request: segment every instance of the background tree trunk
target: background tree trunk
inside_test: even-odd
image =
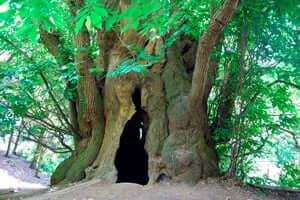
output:
[[[17,149],[21,136],[24,126],[24,122],[22,118],[21,123],[21,124],[18,129],[18,133],[15,143],[14,148],[12,152],[14,155],[17,155]]]
[[[39,153],[39,155],[37,164],[35,172],[35,176],[34,174],[35,177],[39,177],[38,175],[40,171],[41,166],[43,159],[45,153],[47,149],[43,147],[42,147]]]
[[[45,134],[42,134],[39,138],[36,148],[34,152],[34,155],[32,159],[29,167],[32,169],[36,169],[37,165],[38,157],[39,159],[40,152],[42,148],[42,145],[41,144],[43,140],[43,135]]]
[[[5,154],[5,157],[9,157],[10,150],[13,138],[13,131],[10,135],[8,145],[7,150]]]
[[[15,143],[14,148],[12,152],[14,155],[17,155],[17,149],[21,134],[21,132],[19,129],[18,133]]]

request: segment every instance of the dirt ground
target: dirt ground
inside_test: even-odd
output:
[[[231,181],[221,181],[217,179],[209,179],[201,182],[193,187],[171,183],[169,182],[152,185],[144,186],[129,183],[113,184],[104,183],[99,180],[94,180],[82,183],[78,183],[64,188],[48,188],[49,178],[42,174],[40,179],[34,177],[34,170],[29,169],[29,164],[19,157],[13,156],[9,158],[4,158],[4,152],[0,150],[0,190],[11,189],[12,193],[0,194],[0,200],[15,200],[19,199],[28,200],[300,200],[300,196],[290,196],[281,197],[275,194],[269,194],[267,195],[260,191],[250,191],[250,190],[240,186],[237,182]]]
[[[165,183],[148,186],[143,186],[135,184],[126,183],[116,184],[106,184],[98,180],[94,180],[84,183],[77,184],[73,186],[55,191],[53,190],[44,194],[26,198],[26,200],[299,200],[298,198],[288,197],[280,197],[276,195],[267,195],[260,192],[253,192],[230,183],[220,183],[217,180],[211,179],[209,180],[200,182],[199,184],[193,187],[182,185]]]
[[[10,154],[9,158],[4,157],[5,153],[5,152],[0,150],[0,191],[6,190],[8,189],[15,192],[32,190],[34,189],[38,189],[47,188],[49,183],[49,178],[46,174],[39,173],[39,178],[34,177],[35,170],[30,169],[29,167],[29,163],[27,162],[23,159],[14,155]]]

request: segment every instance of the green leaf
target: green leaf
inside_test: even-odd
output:
[[[93,10],[98,16],[107,17],[108,17],[108,13],[106,9],[101,6],[95,6],[94,10]],[[100,5],[102,5],[101,3]]]
[[[98,76],[102,74],[103,72],[104,74],[104,69],[95,68],[92,68],[88,70],[93,74]]]
[[[85,16],[82,16],[76,24],[74,32],[76,33],[74,34],[78,34],[78,33],[81,29],[85,21],[88,16],[87,15],[83,15]]]
[[[103,21],[102,16],[97,14],[97,13],[93,11],[92,13],[91,11],[91,19],[93,27],[95,27],[101,29],[102,29],[102,25]]]
[[[108,31],[113,27],[113,25],[119,21],[119,17],[118,12],[112,12],[112,16],[111,17],[107,17],[109,18],[106,20],[105,28],[107,32]]]

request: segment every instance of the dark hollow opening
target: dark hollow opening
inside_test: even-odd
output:
[[[120,143],[117,152],[115,160],[115,164],[118,174],[117,183],[126,182],[136,183],[138,184],[145,185],[149,182],[148,171],[148,157],[147,153],[144,148],[148,123],[148,119],[147,114],[141,107],[141,93],[139,89],[136,89],[132,96],[132,98],[136,108],[136,113],[132,117],[126,124],[120,139]]]

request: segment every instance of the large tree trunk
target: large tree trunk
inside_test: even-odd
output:
[[[97,177],[110,182],[131,182],[143,184],[158,182],[163,177],[168,177],[176,181],[194,184],[200,179],[218,174],[218,163],[216,153],[210,141],[211,134],[208,126],[207,111],[207,99],[211,86],[206,77],[211,70],[206,66],[210,65],[209,57],[216,43],[223,28],[230,19],[237,5],[238,0],[227,0],[212,19],[207,31],[201,38],[198,48],[191,48],[187,51],[185,46],[194,42],[183,40],[179,40],[164,52],[164,57],[158,62],[151,66],[151,72],[143,74],[132,72],[115,77],[107,77],[104,82],[88,71],[94,67],[100,68],[107,72],[112,72],[124,61],[135,56],[125,45],[136,45],[144,48],[148,55],[159,55],[164,42],[162,38],[157,38],[150,42],[143,36],[131,29],[123,33],[98,31],[97,41],[101,49],[96,63],[89,56],[90,37],[85,25],[74,38],[75,46],[82,50],[74,56],[77,64],[77,71],[80,76],[77,87],[78,100],[73,108],[71,120],[78,123],[79,133],[74,135],[76,150],[71,157],[60,164],[51,178],[51,184],[61,184],[80,180],[84,178],[90,178]],[[130,5],[130,1],[126,0],[118,1],[107,1],[107,6],[116,8],[118,4],[121,10],[125,9]],[[72,15],[76,16],[77,11],[83,4],[83,0],[76,0],[69,3]],[[121,27],[129,23],[124,19],[121,23]],[[195,67],[190,65],[196,65],[192,75],[187,72]],[[197,62],[187,62],[186,56]],[[197,47],[197,43],[191,46]]]
[[[78,124],[79,134],[76,130],[74,135],[75,151],[70,158],[64,161],[55,171],[51,178],[51,184],[63,184],[78,181],[86,177],[85,169],[93,163],[97,156],[102,143],[102,140],[104,132],[104,127],[103,102],[101,94],[97,87],[95,75],[92,74],[89,70],[96,66],[89,54],[90,36],[85,24],[82,29],[75,35],[74,44],[78,49],[82,49],[75,55],[75,61],[77,63],[77,72],[80,77],[77,86],[78,101],[76,102],[76,106],[70,104],[70,108],[77,110],[71,112],[71,115],[77,114],[76,126],[74,126],[74,122],[72,128],[73,130]],[[76,12],[82,7],[84,2],[80,0],[70,1],[71,14],[76,16]],[[70,119],[74,120],[73,115]]]
[[[146,112],[149,119],[146,125],[146,138],[145,147],[148,157],[148,169],[149,183],[156,183],[161,177],[166,176],[176,181],[182,181],[187,183],[194,184],[201,178],[217,175],[218,171],[217,157],[213,146],[209,145],[206,139],[210,133],[208,127],[207,114],[204,106],[199,109],[194,111],[192,115],[188,115],[186,102],[188,93],[190,91],[192,78],[186,71],[189,66],[183,62],[184,57],[183,52],[186,43],[177,42],[167,50],[166,57],[152,67],[152,72],[142,75],[131,72],[128,74],[117,77],[111,77],[106,79],[104,101],[106,121],[106,126],[104,140],[97,159],[91,169],[96,168],[95,175],[108,181],[115,182],[118,178],[118,172],[115,165],[115,161],[123,132],[126,124],[138,110],[136,103],[133,96],[137,88],[141,93],[141,108]],[[113,71],[120,62],[128,55],[119,51],[120,46],[116,46],[111,52],[108,72]],[[159,39],[148,44],[145,48],[154,54],[158,54],[159,48],[163,41]],[[200,117],[198,124],[190,123],[195,116]],[[195,51],[191,57],[195,59],[196,53]],[[123,36],[122,41],[127,40],[126,36]],[[127,155],[129,160],[131,155]],[[191,52],[185,52],[186,55]]]

